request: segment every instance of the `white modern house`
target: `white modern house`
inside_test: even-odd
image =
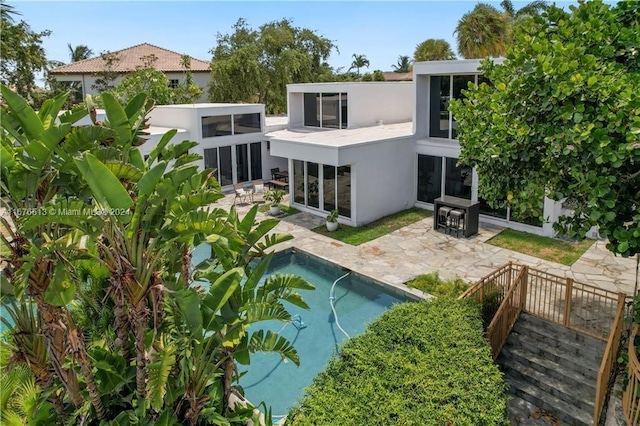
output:
[[[95,86],[97,80],[107,67],[107,56],[117,58],[110,67],[110,71],[115,72],[118,76],[111,84],[115,85],[125,77],[136,70],[150,66],[166,75],[170,87],[176,87],[184,82],[186,77],[186,70],[183,65],[182,54],[146,43],[142,43],[131,47],[61,66],[50,70],[49,74],[58,81],[78,82],[82,88],[82,95],[99,93]],[[210,62],[190,57],[190,69],[194,83],[203,89],[203,95],[197,102],[206,102],[207,96],[206,91],[210,76]]]
[[[266,135],[270,143],[270,155],[284,158],[288,161],[290,198],[293,206],[301,210],[324,215],[336,208],[339,212],[339,221],[355,227],[414,205],[415,199],[412,186],[414,145],[411,119],[413,112],[413,86],[411,82],[351,82],[347,83],[327,83],[295,84],[287,86],[288,112],[289,121],[287,130],[271,132]]]
[[[174,141],[191,140],[199,143],[190,151],[202,156],[199,167],[216,169],[216,176],[223,189],[230,189],[233,184],[256,180],[267,180],[271,177],[269,170],[274,167],[279,167],[286,171],[286,161],[269,155],[269,147],[264,135],[267,130],[277,130],[284,127],[283,118],[276,117],[266,121],[264,104],[228,104],[200,103],[193,104],[156,106],[149,114],[150,140],[141,146],[143,154],[148,154],[158,142],[160,133],[169,129],[179,129]]]
[[[507,207],[494,209],[478,196],[478,177],[475,170],[458,162],[461,147],[456,137],[456,120],[448,110],[449,99],[462,97],[462,90],[467,88],[468,82],[481,83],[483,78],[478,69],[480,60],[457,60],[414,63],[412,82],[364,82],[291,84],[287,88],[289,124],[287,129],[265,134],[271,145],[270,155],[287,158],[290,177],[290,197],[292,205],[301,210],[323,215],[337,207],[340,221],[356,227],[412,206],[433,209],[435,199],[445,196],[461,198],[480,205],[480,221],[509,227],[543,235],[553,235],[552,224],[561,213],[561,204],[547,199],[543,200],[546,223],[519,222]]]
[[[514,217],[508,207],[495,209],[488,206],[485,200],[478,196],[478,177],[475,170],[458,162],[460,151],[460,145],[456,137],[457,124],[454,116],[448,109],[449,100],[463,97],[461,92],[471,82],[478,84],[483,82],[483,77],[478,70],[481,60],[455,60],[453,61],[441,61],[419,62],[414,64],[415,111],[413,121],[413,129],[415,141],[415,183],[416,206],[432,209],[434,200],[445,195],[468,199],[480,203],[480,221],[504,226],[542,235],[553,235],[552,223],[557,220],[561,212],[561,204],[548,199],[541,200],[544,204],[545,223],[521,222]],[[495,59],[497,63],[503,59]]]
[[[192,151],[202,156],[200,167],[215,169],[223,189],[230,190],[233,184],[261,179],[269,182],[272,168],[288,171],[288,187],[291,206],[323,217],[337,208],[340,223],[359,226],[413,206],[434,210],[434,200],[444,196],[467,200],[472,204],[479,203],[480,221],[549,236],[553,235],[552,224],[562,212],[562,204],[543,199],[545,223],[522,223],[513,216],[509,208],[492,209],[478,195],[478,176],[474,169],[459,163],[460,145],[456,137],[456,119],[448,110],[449,100],[461,97],[469,82],[480,83],[484,80],[478,69],[480,60],[416,62],[413,69],[413,81],[389,82],[351,82],[292,84],[287,86],[288,117],[266,117],[263,104],[198,104],[157,106],[149,114],[149,142],[141,146],[143,154],[148,154],[163,134],[171,128],[179,129],[175,141],[189,139],[199,143]]]

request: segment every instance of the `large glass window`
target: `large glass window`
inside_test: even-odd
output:
[[[233,185],[232,159],[232,155],[231,146],[219,147],[219,149],[220,183],[222,186]]]
[[[322,124],[321,124],[323,128],[340,128],[340,95],[337,93],[323,93],[321,97],[322,101]]]
[[[450,99],[450,76],[431,76],[430,81],[430,137],[436,137],[449,138],[449,114],[448,107]]]
[[[304,125],[307,126],[320,127],[320,93],[304,93]]]
[[[339,214],[345,217],[351,217],[351,166],[342,166],[337,168],[337,198]]]
[[[245,182],[249,180],[248,150],[246,143],[241,145],[236,145],[236,164],[237,182]]]
[[[453,77],[453,99],[462,99],[466,97],[462,94],[462,90],[468,90],[468,82],[475,83],[475,75],[457,75]],[[458,124],[455,121],[455,116],[452,115],[452,133],[451,138],[455,139],[457,135],[456,129]]]
[[[418,201],[433,203],[435,199],[441,197],[442,169],[442,157],[423,155],[418,155],[418,171],[417,194]]]
[[[445,189],[445,195],[453,196],[461,198],[471,199],[472,177],[473,179],[472,168],[464,165],[458,166],[456,158],[446,158]]]
[[[304,93],[303,99],[304,105],[304,125],[307,126],[327,128],[347,128],[348,119],[347,116],[347,93]]]
[[[340,94],[341,116],[341,128],[345,130],[348,126],[348,122],[347,115],[348,111],[347,104],[347,93],[342,93]]]
[[[328,165],[323,165],[323,196],[324,210],[330,212],[336,208],[336,193],[335,189],[336,181],[336,167]]]
[[[202,137],[204,138],[220,136],[226,136],[232,134],[231,122],[231,115],[224,115],[220,116],[214,116],[202,117]]]
[[[304,166],[304,162],[299,160],[293,160],[293,178],[294,202],[301,204],[305,204],[305,187]]]
[[[504,219],[507,219],[507,208],[505,202],[501,203],[497,208],[493,208],[488,205],[487,201],[480,197],[478,198],[479,206],[479,212],[484,215],[491,216]]]
[[[234,134],[238,134],[257,133],[261,132],[261,113],[249,113],[247,114],[234,114],[233,118],[234,124]]]
[[[250,152],[251,174],[251,180],[257,180],[262,179],[262,152],[261,150],[262,146],[262,142],[250,143]]]
[[[216,169],[215,177],[219,180],[218,167],[217,152],[217,148],[204,149],[204,163],[206,169]]]
[[[319,208],[319,167],[318,163],[307,162],[307,205],[311,207]]]
[[[351,217],[351,167],[347,166],[337,167],[310,162],[306,162],[306,176],[305,173],[305,162],[294,159],[293,167],[294,202],[314,208],[321,208],[328,212],[338,209],[340,215],[346,217]],[[319,178],[319,172],[322,168],[322,181]],[[318,187],[322,183],[322,188]]]

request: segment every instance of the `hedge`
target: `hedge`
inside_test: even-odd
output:
[[[286,425],[489,425],[506,424],[506,386],[499,370],[492,360],[489,346],[483,335],[480,306],[469,300],[461,301],[449,298],[440,298],[422,302],[396,305],[371,324],[365,333],[348,341],[342,348],[339,355],[331,360],[326,370],[317,376],[298,405],[289,414]]]

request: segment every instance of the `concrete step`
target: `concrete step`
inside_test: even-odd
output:
[[[511,386],[510,392],[518,397],[527,401],[553,414],[565,424],[575,426],[592,426],[593,420],[593,413],[577,407],[562,400],[553,395],[548,393],[533,385],[522,380],[511,377],[508,380]]]
[[[592,355],[587,359],[582,358],[583,353],[572,351],[568,352],[556,340],[537,338],[534,333],[512,331],[508,338],[507,345],[511,347],[520,347],[525,349],[538,357],[550,360],[566,368],[576,372],[583,376],[590,381],[596,381],[600,366],[600,359],[596,361]],[[596,357],[601,358],[601,356]]]
[[[507,404],[507,408],[508,418],[511,426],[550,426],[541,419],[535,419],[531,417],[541,410],[541,409],[530,402],[516,396],[512,395]]]
[[[587,412],[593,412],[594,408],[595,394],[595,388],[588,386],[582,386],[563,377],[559,379],[553,376],[548,375],[531,367],[526,366],[517,362],[512,359],[508,359],[502,366],[506,375],[526,382],[563,401]]]
[[[608,343],[603,340],[597,339],[569,329],[560,325],[529,314],[522,313],[515,324],[514,329],[519,332],[524,329],[524,333],[532,332],[540,336],[545,339],[556,340],[569,350],[577,350],[579,354],[592,354],[602,356]]]
[[[499,365],[503,365],[507,362],[515,362],[538,371],[550,377],[552,377],[570,386],[579,387],[583,387],[591,389],[595,399],[595,389],[596,381],[587,379],[585,376],[573,370],[567,369],[555,362],[532,353],[523,348],[505,346],[502,351],[497,361]]]

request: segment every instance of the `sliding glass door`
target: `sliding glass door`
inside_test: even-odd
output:
[[[323,210],[327,212],[338,209],[340,216],[351,218],[351,166],[344,166],[338,167],[309,162],[293,160],[293,180],[294,202],[309,207]]]

